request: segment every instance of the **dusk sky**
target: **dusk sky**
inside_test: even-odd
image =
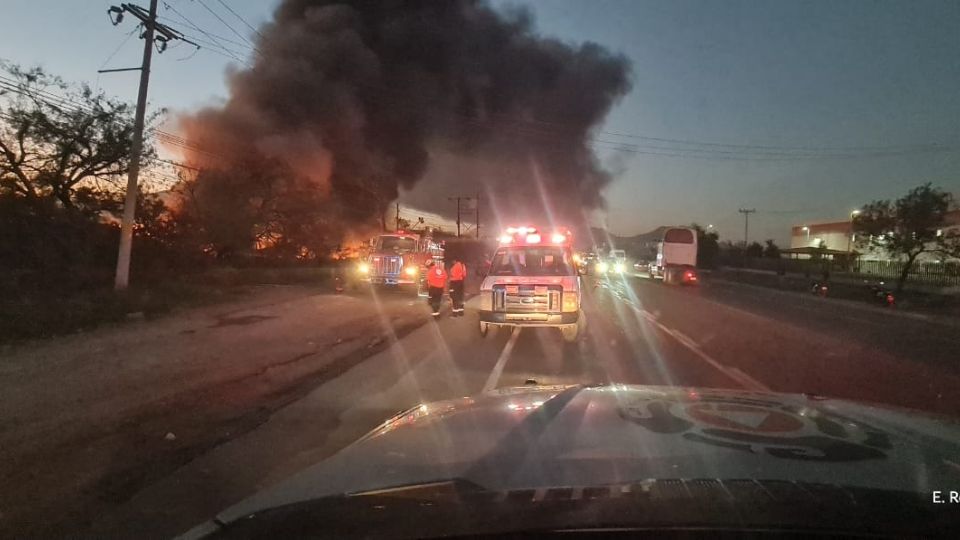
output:
[[[530,7],[542,34],[573,42],[595,41],[631,59],[633,88],[594,135],[599,155],[619,174],[607,192],[609,228],[620,234],[641,233],[663,224],[713,223],[723,238],[742,239],[743,220],[738,207],[757,208],[751,220],[751,241],[772,238],[786,244],[790,225],[845,218],[851,209],[875,198],[894,198],[926,180],[960,195],[960,1],[825,1],[821,2],[735,1],[546,0],[519,3]],[[135,25],[130,19],[113,28],[105,12],[111,2],[85,1],[5,0],[0,26],[0,58],[24,65],[39,64],[69,80],[90,82],[123,99],[136,99],[137,73],[97,74],[96,69],[138,66],[141,46],[135,35],[124,41]],[[152,107],[189,110],[225,97],[224,72],[231,60],[204,48],[191,57],[192,47],[181,44],[156,57],[149,92]],[[183,19],[220,38],[244,58],[252,51],[235,32],[248,36],[253,33],[217,0],[169,0],[161,3],[161,19],[191,36],[208,39]],[[223,0],[253,27],[269,18],[274,2]],[[630,151],[612,150],[621,143]],[[495,2],[498,7],[517,3]]]

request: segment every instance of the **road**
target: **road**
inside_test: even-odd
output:
[[[190,323],[178,320],[155,338],[169,351],[202,349],[191,358],[200,365],[211,354],[235,366],[258,363],[257,369],[208,386],[203,398],[189,401],[192,421],[183,421],[184,407],[145,419],[154,437],[171,425],[182,431],[179,452],[133,453],[140,467],[158,471],[151,475],[127,474],[85,487],[89,500],[49,531],[81,531],[101,537],[166,537],[180,532],[234,502],[336,452],[394,414],[420,403],[472,395],[497,388],[533,384],[632,384],[754,389],[759,391],[800,392],[883,403],[960,417],[960,372],[955,351],[960,350],[960,325],[919,319],[866,306],[718,281],[687,288],[671,287],[632,276],[588,280],[583,302],[588,331],[580,343],[564,345],[558,333],[549,329],[498,330],[483,338],[477,332],[476,298],[470,299],[466,317],[430,320],[423,304],[402,295],[385,293],[344,296],[311,293],[211,319],[240,327],[226,341],[207,325],[206,336],[183,332],[199,326],[204,315]],[[320,349],[344,347],[347,342],[362,345],[338,357]],[[270,375],[313,357],[296,374]],[[21,431],[20,444],[31,438]],[[139,470],[131,462],[125,472]]]

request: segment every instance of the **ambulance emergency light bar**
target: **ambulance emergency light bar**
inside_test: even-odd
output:
[[[540,231],[535,227],[522,226],[520,227],[508,227],[499,238],[500,245],[521,244],[540,244],[543,240]],[[571,234],[569,230],[555,230],[549,237],[549,244],[564,244],[572,242]]]

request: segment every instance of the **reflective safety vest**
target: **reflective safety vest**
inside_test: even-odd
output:
[[[442,264],[437,263],[431,266],[427,275],[427,284],[431,287],[443,288],[446,282],[447,276]]]
[[[452,266],[450,270],[450,281],[463,281],[466,276],[466,268],[464,264],[460,262],[455,262]]]

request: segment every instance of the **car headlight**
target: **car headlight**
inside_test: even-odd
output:
[[[619,273],[623,273],[624,271],[624,265],[621,263],[617,263],[614,268],[615,272]]]
[[[368,263],[363,263],[363,262],[358,264],[357,268],[358,272],[362,274],[366,274],[370,272],[370,267]]]
[[[413,277],[417,275],[418,271],[417,267],[411,266],[409,266],[404,269],[404,273],[408,276]]]
[[[597,271],[602,273],[607,271],[608,267],[607,263],[603,262],[599,262],[598,264],[597,262],[596,269]]]
[[[579,308],[578,297],[576,293],[572,291],[564,291],[562,297],[562,312],[576,312]]]

